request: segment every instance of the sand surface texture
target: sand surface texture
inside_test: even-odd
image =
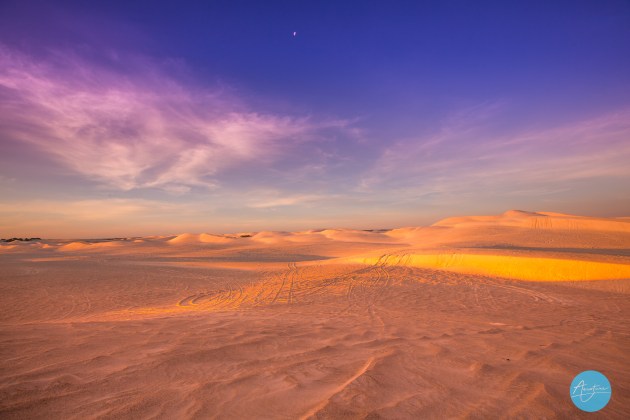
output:
[[[312,418],[591,418],[572,404],[568,388],[574,376],[584,370],[599,370],[609,378],[613,391],[611,402],[599,414],[612,418],[630,418],[630,218],[600,219],[557,214],[511,211],[498,216],[449,218],[427,227],[383,231],[321,230],[301,232],[254,232],[231,235],[194,234],[114,240],[48,240],[0,245],[0,418],[84,419],[89,418],[266,418],[289,419]]]

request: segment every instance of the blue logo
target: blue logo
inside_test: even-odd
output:
[[[588,412],[594,412],[600,410],[607,405],[611,397],[612,390],[609,381],[604,375],[597,371],[589,370],[578,374],[572,381],[570,389],[570,395],[573,402],[579,409]]]

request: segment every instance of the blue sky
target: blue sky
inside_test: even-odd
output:
[[[630,53],[630,3],[624,1],[572,2],[437,1],[433,2],[103,2],[2,2],[0,11],[0,236],[108,236],[210,231],[289,230],[325,227],[375,228],[425,224],[450,215],[499,213],[512,208],[607,216],[630,215]]]

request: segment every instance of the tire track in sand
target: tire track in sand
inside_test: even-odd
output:
[[[293,293],[294,283],[298,273],[298,270],[295,262],[291,262],[288,264],[289,270],[292,270],[289,275],[291,276],[289,289],[288,300],[288,304],[292,304],[293,298]]]

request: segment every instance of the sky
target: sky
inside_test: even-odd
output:
[[[510,209],[559,212],[591,216],[630,216],[630,1],[317,1],[54,1],[4,0],[0,2],[0,237],[84,238],[201,232],[217,233],[328,228],[386,228],[426,225],[448,216],[501,213]]]

